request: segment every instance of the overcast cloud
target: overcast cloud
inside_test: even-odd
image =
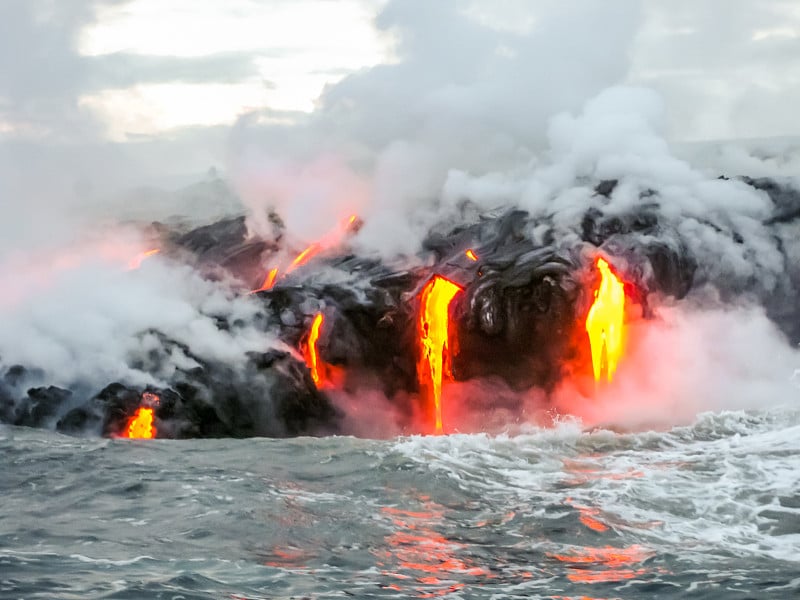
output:
[[[404,206],[413,198],[439,190],[449,168],[481,173],[528,161],[546,146],[545,132],[554,113],[575,111],[604,88],[623,83],[643,84],[659,92],[665,104],[664,134],[671,141],[800,135],[795,106],[800,105],[800,8],[793,0],[619,1],[614,2],[505,0],[490,4],[455,0],[327,1],[237,0],[232,3],[135,0],[6,0],[0,4],[0,198],[5,246],[39,229],[46,238],[120,191],[144,184],[173,186],[199,179],[212,166],[234,177],[243,196],[264,194],[252,172],[278,156],[287,170],[335,156],[343,171],[374,174],[372,190],[378,205]]]

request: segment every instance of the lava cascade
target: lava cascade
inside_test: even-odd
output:
[[[160,403],[160,397],[156,394],[149,392],[142,393],[142,404],[128,421],[127,425],[121,436],[131,439],[150,439],[155,438],[157,434],[157,430],[154,423],[154,407]]]
[[[338,245],[346,235],[356,232],[359,226],[359,221],[357,215],[352,215],[341,224],[329,232],[320,240],[311,244],[305,248],[296,256],[285,270],[281,276],[285,277],[297,268],[306,264],[316,255],[325,250]],[[279,273],[279,267],[273,267],[268,271],[262,284],[259,288],[251,291],[253,293],[271,290],[277,281]]]
[[[441,398],[443,376],[450,375],[449,332],[449,306],[456,295],[463,290],[460,286],[440,276],[435,276],[427,283],[420,296],[419,338],[420,356],[417,368],[420,387],[427,392],[428,398],[434,409],[435,431],[440,434],[443,430]]]
[[[130,260],[128,264],[128,270],[134,270],[139,269],[144,261],[148,258],[155,255],[160,253],[160,248],[154,248],[140,253]]]
[[[623,349],[625,298],[624,285],[612,271],[608,263],[603,258],[598,258],[596,264],[601,276],[601,282],[594,294],[595,300],[587,315],[586,328],[590,340],[593,369],[595,381],[600,381],[604,375],[608,382],[611,382],[616,371]]]
[[[156,433],[156,429],[154,425],[154,412],[152,408],[146,407],[140,407],[129,421],[123,437],[134,439],[151,439],[155,437]]]
[[[318,312],[313,319],[306,348],[305,359],[311,373],[312,379],[318,388],[323,381],[322,370],[323,366],[320,361],[317,347],[317,343],[319,338],[321,327],[324,321],[324,315]]]

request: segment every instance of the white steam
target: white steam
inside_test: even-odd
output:
[[[2,305],[3,319],[0,329],[0,358],[5,366],[19,364],[43,369],[46,383],[67,386],[84,383],[100,388],[115,381],[136,385],[164,385],[176,369],[197,366],[179,347],[173,348],[155,372],[137,369],[133,365],[161,346],[157,333],[188,347],[194,356],[235,365],[243,363],[245,351],[265,351],[272,340],[249,325],[225,331],[218,326],[215,316],[251,324],[258,306],[248,297],[236,297],[222,286],[204,280],[190,267],[172,263],[158,255],[147,258],[138,269],[131,269],[129,262],[147,248],[118,232],[115,236],[96,243],[59,250],[48,256],[37,257],[43,263],[30,260],[0,265],[0,277],[15,293],[15,297],[6,297]]]
[[[738,308],[707,310],[662,308],[658,319],[640,322],[631,328],[625,357],[613,382],[588,393],[568,383],[557,394],[556,407],[565,413],[579,416],[586,426],[612,426],[635,430],[648,427],[663,428],[678,424],[688,424],[700,413],[709,411],[736,410],[761,410],[782,405],[796,405],[800,396],[791,376],[800,363],[800,350],[788,347],[785,339],[759,308]]]
[[[387,256],[415,253],[420,239],[438,215],[435,209],[449,171],[458,168],[478,173],[511,168],[530,159],[543,148],[548,117],[566,109],[573,110],[607,86],[623,81],[629,68],[628,53],[641,18],[640,2],[629,0],[603,6],[583,0],[538,3],[535,22],[524,32],[497,26],[462,2],[390,1],[377,18],[378,27],[395,36],[398,62],[353,74],[325,91],[313,116],[294,125],[262,124],[251,114],[241,120],[232,137],[231,171],[236,174],[237,187],[254,208],[255,229],[268,208],[296,201],[309,209],[303,219],[290,218],[289,233],[303,238],[309,220],[333,213],[345,219],[353,200],[336,189],[308,195],[306,175],[321,161],[329,162],[332,155],[352,169],[372,195],[361,216],[366,223],[359,237],[365,249]]]

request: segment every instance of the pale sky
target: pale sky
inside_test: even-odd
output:
[[[126,4],[103,7],[98,12],[98,20],[80,31],[78,49],[83,56],[100,57],[121,53],[147,57],[164,57],[190,59],[219,56],[239,57],[250,63],[248,72],[229,81],[207,82],[172,81],[103,89],[80,97],[80,104],[99,115],[109,125],[108,136],[123,141],[127,134],[150,134],[180,126],[230,124],[242,113],[265,106],[278,111],[311,111],[324,86],[337,81],[349,72],[388,60],[390,51],[388,40],[382,39],[372,25],[374,14],[365,3],[348,0],[340,1],[296,0],[292,2],[255,2],[251,0],[236,0],[223,3],[193,0],[134,0]]]
[[[579,112],[588,100],[612,85],[643,85],[656,90],[665,105],[664,137],[675,142],[800,136],[800,2],[791,0],[288,0],[0,0],[0,204],[37,212],[56,203],[78,212],[91,199],[145,184],[176,187],[195,181],[212,166],[224,173],[315,172],[317,165],[346,164],[362,174],[375,170],[387,197],[396,188],[419,182],[418,193],[431,187],[424,174],[458,167],[474,172],[507,167],[512,159],[526,160],[545,146],[547,124],[558,112]]]
[[[82,119],[100,124],[104,138],[119,142],[190,126],[230,125],[246,112],[264,108],[279,111],[312,111],[323,88],[356,70],[395,60],[391,32],[377,30],[373,20],[387,2],[364,0],[105,0],[4,0],[0,9],[6,76],[0,79],[0,139],[43,139],[71,134]],[[672,134],[678,139],[750,137],[800,133],[796,124],[775,122],[800,92],[800,5],[793,0],[658,0],[645,3],[633,42],[626,81],[653,85],[674,105]],[[461,12],[488,28],[524,34],[536,28],[538,10],[549,10],[552,1],[502,0],[490,3],[465,0],[459,3]],[[67,131],[58,131],[61,116],[70,122]],[[59,71],[47,84],[35,80],[51,77],[50,69]],[[457,48],[459,39],[446,40]],[[60,99],[70,106],[56,106]]]

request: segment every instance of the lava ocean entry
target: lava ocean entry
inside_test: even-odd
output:
[[[132,438],[240,437],[348,433],[347,418],[372,419],[375,397],[390,407],[401,432],[438,434],[460,431],[462,413],[490,414],[498,405],[510,414],[522,414],[534,391],[544,412],[550,399],[567,381],[589,404],[597,390],[625,381],[630,324],[658,321],[657,305],[683,301],[712,286],[723,306],[749,291],[794,344],[800,341],[799,316],[791,271],[782,287],[752,291],[748,282],[712,280],[681,224],[661,210],[655,194],[623,213],[604,210],[618,182],[596,182],[591,205],[569,231],[555,220],[512,208],[433,228],[414,259],[401,268],[370,255],[360,255],[350,243],[363,223],[354,215],[332,224],[329,233],[292,255],[282,249],[280,234],[272,240],[249,233],[244,216],[226,219],[187,231],[158,226],[152,248],[130,257],[127,267],[133,275],[154,260],[186,266],[256,306],[252,324],[269,342],[264,351],[247,351],[242,365],[208,358],[156,328],[144,330],[150,349],[133,363],[157,384],[111,381],[94,389],[85,381],[64,386],[48,385],[47,374],[35,364],[0,365],[0,421],[16,425],[54,428],[64,433]],[[759,224],[781,253],[790,244],[791,226],[800,214],[800,193],[771,181],[745,179],[738,183],[771,198],[775,214]],[[218,329],[234,337],[243,326],[241,320],[214,314]],[[477,406],[463,385],[478,382],[499,392],[485,394]],[[733,219],[716,233],[739,244]],[[161,368],[176,356],[183,358],[168,370]]]

